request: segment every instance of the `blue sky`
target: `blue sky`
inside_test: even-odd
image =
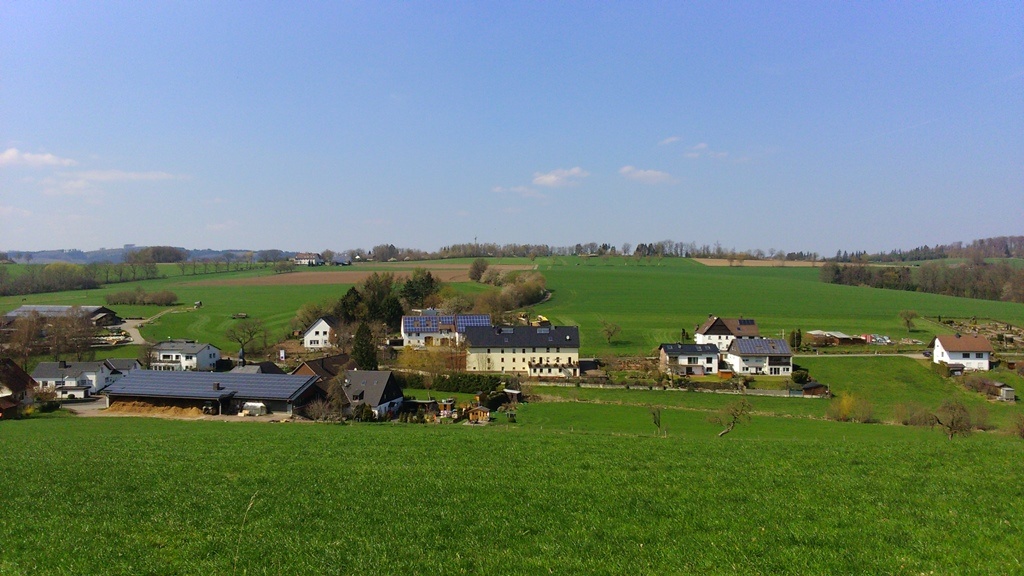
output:
[[[1014,2],[508,3],[13,2],[0,4],[0,249],[26,250],[168,244],[193,248],[348,249],[385,243],[426,249],[472,241],[539,243],[692,241],[729,247],[816,251],[883,250],[1024,232],[1024,3]]]

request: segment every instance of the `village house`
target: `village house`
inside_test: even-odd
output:
[[[363,405],[370,406],[376,419],[389,418],[397,412],[405,399],[401,388],[390,371],[347,370],[344,376],[343,389],[349,404],[346,413],[352,414]]]
[[[113,359],[109,360],[84,362],[71,362],[63,361],[39,363],[33,371],[32,376],[41,389],[55,392],[60,399],[77,399],[86,398],[101,391],[135,369],[141,367],[135,359]],[[115,362],[127,370],[121,371],[115,366]]]
[[[326,392],[330,381],[341,374],[343,374],[348,370],[355,367],[355,363],[348,354],[338,354],[317,359],[305,361],[293,370],[291,374],[314,376],[318,377],[317,384]]]
[[[517,373],[526,375],[532,378],[565,378],[579,376],[579,329],[575,326],[521,326],[477,327],[471,326],[466,328],[466,338],[469,346],[466,365],[466,371]]]
[[[317,350],[332,347],[334,344],[332,340],[332,334],[337,332],[338,324],[338,320],[332,316],[323,316],[314,321],[305,331],[302,336],[303,347],[308,350]]]
[[[321,254],[317,253],[298,253],[292,258],[293,264],[304,266],[321,266],[325,264],[325,262]]]
[[[455,346],[460,344],[464,341],[466,328],[471,326],[478,327],[491,327],[491,317],[486,314],[467,314],[455,315],[439,314],[432,310],[425,310],[423,314],[403,316],[401,324],[401,335],[405,346],[419,347],[434,346]]]
[[[977,336],[966,336],[958,334],[936,336],[929,345],[933,348],[932,363],[947,365],[951,373],[970,371],[986,371],[990,369],[990,359],[993,349],[990,342],[985,337]]]
[[[316,385],[316,377],[280,374],[216,373],[210,372],[136,370],[107,388],[107,407],[115,406],[119,403],[157,407],[197,408],[215,414],[228,414],[240,412],[246,404],[262,404],[269,412],[290,415],[313,400],[324,395]]]
[[[773,339],[755,338],[753,339],[734,339],[725,354],[726,361],[736,374],[760,374],[776,376],[789,376],[792,372],[792,353],[786,341],[781,339]]]
[[[159,342],[153,348],[151,354],[150,369],[158,371],[213,371],[221,357],[221,351],[209,344],[197,342],[193,340],[176,339]]]
[[[743,318],[721,318],[710,314],[706,321],[695,329],[694,341],[698,344],[713,344],[717,346],[720,352],[726,352],[734,340],[741,339],[753,339],[761,337],[755,320]]]
[[[659,367],[662,372],[686,376],[691,375],[699,376],[713,374],[718,374],[719,350],[715,344],[696,344],[666,343],[659,346]]]

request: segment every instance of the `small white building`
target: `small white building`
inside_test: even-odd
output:
[[[695,344],[667,343],[659,345],[659,365],[662,372],[683,375],[701,375],[718,374],[719,350],[715,344]]]
[[[333,335],[336,331],[338,326],[338,322],[334,317],[328,316],[324,316],[319,318],[309,326],[303,334],[302,339],[304,348],[308,350],[315,350],[327,348],[334,346]]]
[[[781,339],[739,339],[733,340],[725,355],[725,360],[736,374],[759,374],[777,376],[789,376],[792,372],[792,353],[786,341]]]
[[[209,344],[188,340],[179,339],[160,342],[154,346],[151,355],[150,369],[161,371],[213,371],[221,357],[221,351]]]
[[[979,336],[964,336],[956,333],[955,335],[944,335],[935,337],[930,344],[933,349],[933,363],[939,364],[944,363],[953,371],[986,371],[990,369],[990,358],[993,351],[991,344],[986,338]]]
[[[725,352],[734,340],[741,339],[751,339],[760,338],[759,329],[755,320],[744,318],[724,318],[710,315],[706,321],[695,329],[694,339],[697,344],[713,344],[717,346],[720,352]]]
[[[114,367],[110,360],[86,362],[40,362],[32,372],[32,377],[39,385],[41,389],[54,391],[60,399],[76,399],[85,398],[102,390],[122,377],[124,373]]]
[[[322,255],[318,253],[299,253],[291,259],[296,265],[311,266],[321,266],[325,264]]]

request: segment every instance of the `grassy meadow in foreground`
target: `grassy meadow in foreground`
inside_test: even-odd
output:
[[[474,428],[464,426],[263,424],[240,422],[190,422],[127,418],[46,418],[0,423],[5,443],[19,448],[0,452],[0,492],[5,495],[4,519],[0,524],[0,574],[170,574],[477,573],[636,574],[691,573],[777,574],[924,573],[990,574],[1019,572],[1024,498],[1011,479],[1021,475],[1020,442],[1003,436],[979,435],[951,442],[931,431],[760,416],[721,440],[697,412],[671,410],[669,437],[654,437],[649,415],[639,406],[590,406],[587,430],[541,425],[575,419],[580,403],[523,406],[521,425]]]

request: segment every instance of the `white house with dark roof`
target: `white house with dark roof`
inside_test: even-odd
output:
[[[64,361],[39,363],[32,373],[32,377],[42,389],[55,392],[59,398],[68,399],[85,398],[103,390],[107,387],[120,379],[125,374],[116,368],[110,360],[86,362],[68,362]]]
[[[565,378],[579,376],[579,349],[580,345],[579,330],[577,326],[516,326],[478,327],[470,326],[465,329],[468,348],[466,367],[467,371],[516,373],[536,378]]]
[[[333,347],[332,335],[338,328],[338,320],[332,316],[324,316],[319,318],[310,325],[303,334],[302,339],[303,347],[308,350],[316,350]]]
[[[706,321],[695,329],[695,343],[700,344],[713,344],[717,346],[720,352],[725,352],[733,341],[739,339],[749,339],[760,338],[760,332],[755,320],[747,318],[724,318],[710,315]]]
[[[936,336],[929,345],[933,348],[932,362],[938,364],[946,363],[952,372],[961,371],[986,371],[990,369],[990,359],[994,349],[988,339],[980,336],[965,336],[960,334]]]
[[[778,376],[789,376],[792,372],[792,353],[787,342],[781,339],[737,339],[733,340],[725,354],[725,360],[736,374],[760,374]]]
[[[696,344],[666,343],[659,346],[659,364],[661,371],[681,375],[701,375],[718,374],[719,350],[715,344]]]
[[[368,405],[373,411],[377,419],[384,418],[397,413],[404,400],[404,396],[401,388],[390,371],[347,370],[344,377],[343,389],[349,404],[346,410],[350,414],[360,405]]]
[[[466,328],[470,326],[476,326],[491,327],[491,317],[487,314],[461,314],[457,315],[424,313],[420,315],[411,315],[403,316],[401,326],[401,334],[405,346],[419,347],[434,346],[451,346],[460,344],[464,340]]]
[[[321,266],[325,264],[325,262],[321,254],[317,253],[298,253],[291,259],[296,265],[313,266]]]
[[[215,369],[217,361],[221,358],[220,350],[207,343],[199,343],[195,341],[178,339],[159,342],[152,349],[151,356],[150,369],[160,371],[211,371]]]

